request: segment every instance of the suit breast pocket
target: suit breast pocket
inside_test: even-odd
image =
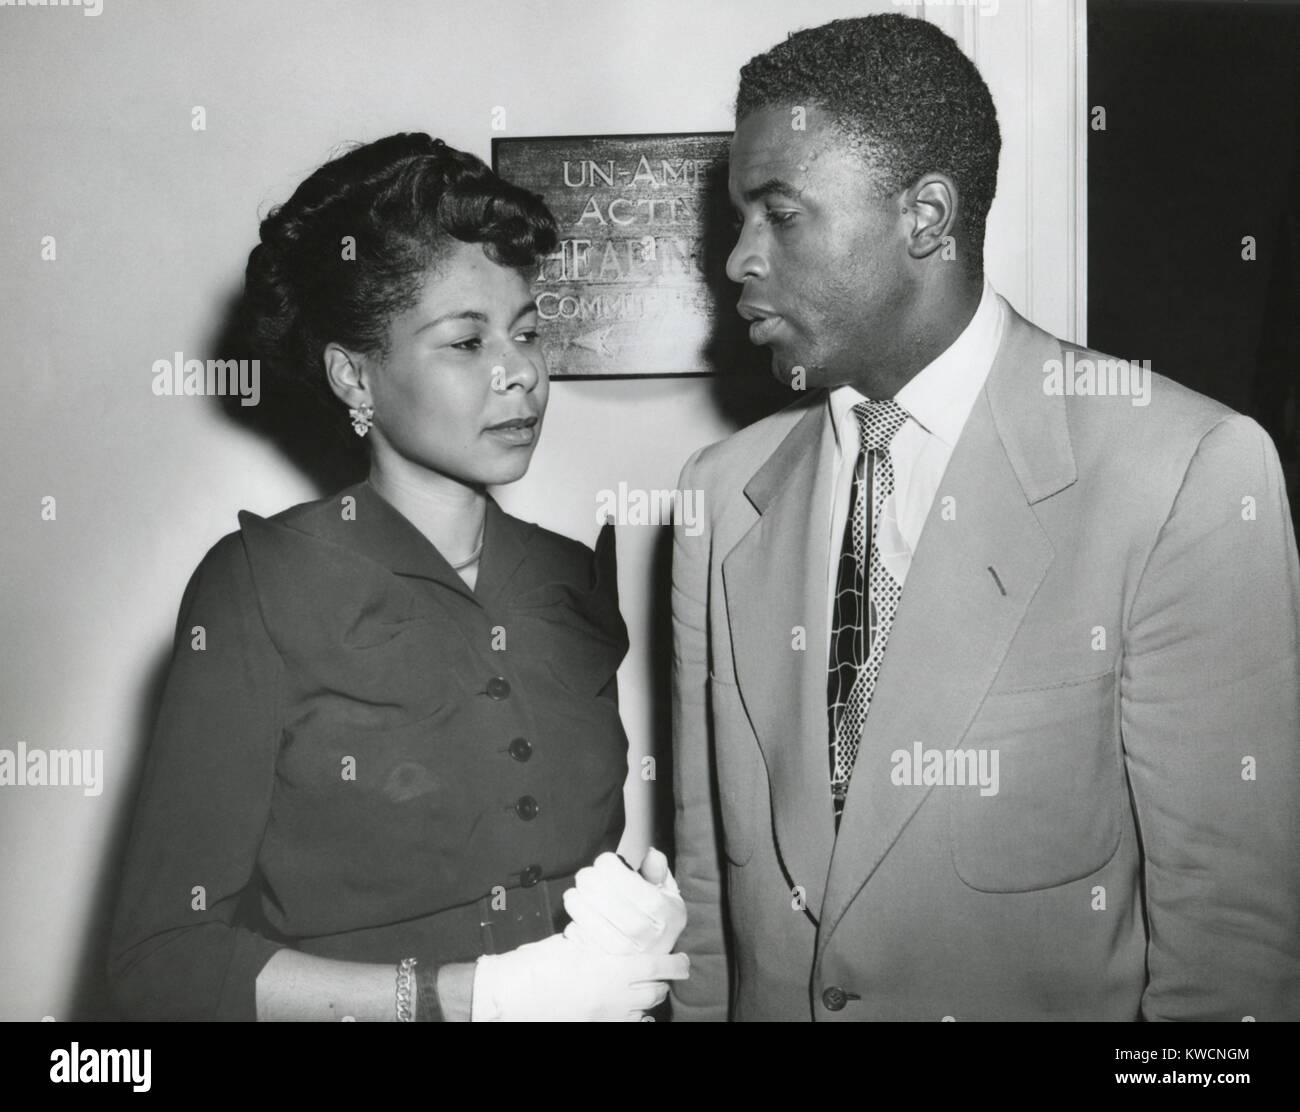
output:
[[[760,763],[763,759],[742,703],[738,686],[710,675],[709,689],[723,846],[726,857],[733,865],[742,866],[748,863],[754,852],[755,826],[759,816],[767,814],[767,800]]]
[[[996,792],[970,787],[949,787],[951,851],[955,871],[965,884],[979,891],[1004,893],[1043,889],[1081,879],[1109,862],[1119,845],[1124,784],[1119,747],[1113,672],[1056,686],[990,693],[962,743],[963,751],[986,752],[987,768],[997,767]]]

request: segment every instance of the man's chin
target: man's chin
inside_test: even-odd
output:
[[[779,382],[795,391],[817,389],[822,385],[823,375],[820,368],[810,367],[778,352],[773,350],[770,368],[771,374]]]
[[[770,353],[770,372],[775,379],[785,385],[790,385],[800,367],[799,365],[777,351],[773,349]]]

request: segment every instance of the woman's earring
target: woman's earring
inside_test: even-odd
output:
[[[358,408],[348,409],[354,430],[358,436],[364,437],[371,428],[373,422],[374,408],[368,403],[364,403]]]

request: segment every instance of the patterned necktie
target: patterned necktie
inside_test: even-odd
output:
[[[847,517],[838,566],[829,666],[828,701],[832,800],[837,831],[875,684],[902,587],[882,563],[876,541],[881,507],[893,491],[894,477],[888,446],[909,415],[893,399],[882,401],[866,401],[853,406],[862,436],[852,484],[851,511]]]

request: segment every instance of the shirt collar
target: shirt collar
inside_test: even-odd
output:
[[[978,306],[970,321],[954,342],[899,390],[895,399],[920,425],[951,448],[955,445],[990,370],[1000,342],[1004,315],[1000,300],[986,278]],[[829,391],[829,403],[835,437],[839,443],[841,426],[854,405],[869,399],[851,386],[841,385]]]
[[[486,500],[482,558],[474,591],[470,590],[438,549],[410,521],[380,495],[367,479],[322,502],[327,510],[297,524],[299,528],[347,548],[378,563],[398,574],[436,580],[471,598],[486,600],[502,588],[522,561],[537,525],[522,521],[504,512],[489,493]],[[350,496],[355,499],[355,516],[347,521],[337,509],[341,499]]]

